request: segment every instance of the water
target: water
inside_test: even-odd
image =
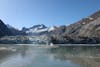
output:
[[[4,49],[0,50],[0,62],[0,67],[100,67],[100,47],[58,47],[42,46],[33,46],[29,45],[31,46],[21,45],[14,46],[10,45],[6,46],[2,45],[1,47],[0,45],[0,49],[3,47],[4,48],[5,46],[6,50]]]

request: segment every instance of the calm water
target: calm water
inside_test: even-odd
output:
[[[0,67],[100,67],[100,47],[51,47],[47,46],[49,47],[45,46],[28,46],[22,45],[24,46],[9,46],[7,49],[9,50],[0,50]]]

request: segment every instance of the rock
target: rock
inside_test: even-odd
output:
[[[13,36],[18,35],[26,35],[26,33],[13,27],[11,25],[7,24],[7,26],[10,30],[11,31]]]
[[[0,20],[0,36],[3,36],[8,35],[6,36],[12,35],[12,33],[10,29],[4,24],[2,20]]]
[[[61,26],[57,28],[53,31],[52,30],[53,34],[52,32],[50,36],[51,36],[51,41],[53,41],[55,43],[100,43],[99,39],[100,41],[100,11],[97,11],[97,12],[86,18],[84,18],[75,23],[68,26],[62,26],[64,27]]]

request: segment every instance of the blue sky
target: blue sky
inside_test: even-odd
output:
[[[62,25],[68,25],[73,23],[79,20],[84,17],[86,17],[90,15],[96,11],[100,10],[100,0],[0,0],[0,19],[2,19],[3,20],[5,24],[9,24],[17,28],[18,28],[22,29],[20,28],[24,26],[27,27],[28,27],[38,24],[44,24],[48,26],[52,26],[57,25],[57,26]]]

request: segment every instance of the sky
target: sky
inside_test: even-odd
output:
[[[34,25],[41,24],[46,24],[44,25],[51,27],[49,26],[53,26],[68,25],[74,23],[82,18],[86,17],[99,10],[100,10],[100,0],[0,0],[0,18],[5,24],[9,24],[16,28],[21,29],[23,27],[30,27]]]

